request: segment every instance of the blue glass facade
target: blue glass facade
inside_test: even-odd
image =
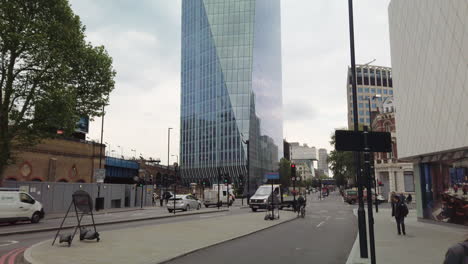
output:
[[[280,0],[182,0],[182,51],[181,74],[181,131],[180,160],[182,177],[185,183],[196,182],[205,179],[212,183],[217,181],[218,170],[229,175],[234,182],[238,181],[240,175],[246,176],[247,147],[242,140],[249,140],[250,148],[250,176],[252,185],[260,184],[264,173],[276,170],[282,147],[282,106],[281,59]]]

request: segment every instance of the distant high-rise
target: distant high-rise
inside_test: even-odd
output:
[[[281,40],[280,0],[182,0],[182,50],[181,73],[181,121],[180,138],[181,173],[184,183],[200,182],[202,178],[211,183],[217,182],[218,173],[227,174],[235,183],[241,174],[246,179],[247,156],[249,158],[251,192],[256,191],[253,186],[261,184],[265,173],[277,170],[279,158],[283,155],[283,147]],[[243,142],[248,140],[249,148]]]
[[[393,96],[393,85],[391,68],[378,66],[366,65],[356,65],[357,100],[358,106],[358,123],[365,125],[370,126],[371,118],[369,114],[369,109],[368,98],[371,98],[371,112],[377,111],[382,101],[387,97]],[[347,92],[348,112],[348,127],[352,128],[354,123],[353,116],[353,104],[351,74],[351,68],[348,68]],[[373,99],[373,97],[377,95],[381,97]]]
[[[318,150],[318,170],[319,170],[323,171],[327,176],[328,174],[328,154],[326,149],[321,148],[321,149]]]

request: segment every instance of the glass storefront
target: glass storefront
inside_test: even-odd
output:
[[[420,163],[422,204],[423,208],[423,217],[427,219],[457,224],[468,225],[468,158],[451,158],[440,156],[429,161]]]

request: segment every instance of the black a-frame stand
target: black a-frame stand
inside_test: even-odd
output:
[[[80,241],[85,240],[92,240],[96,239],[98,243],[100,241],[99,234],[97,231],[92,210],[92,200],[89,194],[84,191],[80,190],[73,193],[72,197],[72,201],[68,209],[54,238],[52,245],[53,246],[58,236],[59,238],[60,236],[59,243],[68,243],[69,248],[70,247],[75,235],[77,230],[80,229]],[[63,225],[73,205],[77,221],[77,224],[74,229],[74,233],[59,234],[63,227]],[[92,220],[92,224],[94,231],[87,229],[81,223],[85,215],[90,215]]]

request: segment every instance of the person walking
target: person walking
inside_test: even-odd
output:
[[[468,264],[468,237],[464,242],[455,244],[447,250],[445,258],[443,264]]]
[[[407,204],[410,204],[412,201],[412,195],[410,194],[409,193],[407,199],[406,197]]]
[[[394,215],[397,225],[398,235],[401,235],[402,232],[404,236],[405,235],[406,235],[405,225],[404,223],[404,219],[408,214],[408,209],[406,205],[399,196],[395,196],[396,203],[395,207],[395,211]]]
[[[392,192],[390,198],[392,213],[392,217],[396,216],[395,215],[395,209],[396,201],[395,196],[396,198],[396,193],[394,192]]]

